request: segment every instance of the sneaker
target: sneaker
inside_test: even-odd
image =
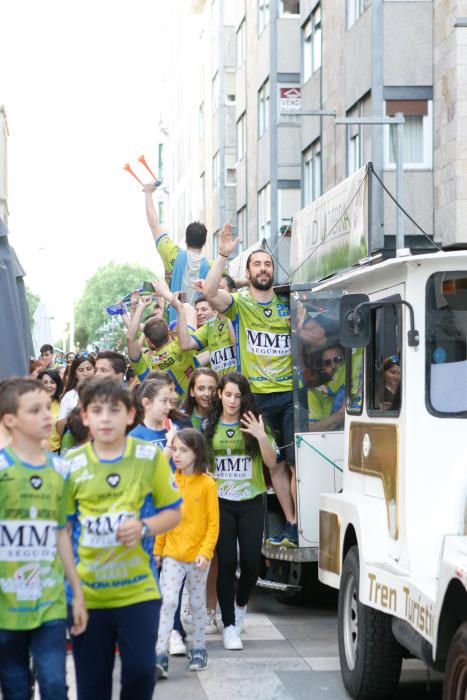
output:
[[[242,607],[235,604],[235,627],[239,635],[243,630],[243,628],[246,614],[247,606]]]
[[[156,655],[156,673],[158,679],[164,679],[168,677],[168,656],[165,654],[161,655]]]
[[[190,662],[188,667],[190,671],[202,671],[206,669],[208,664],[208,656],[207,652],[205,648],[199,648],[190,650]]]
[[[187,651],[182,637],[178,631],[172,630],[170,634],[168,649],[168,654],[175,656],[185,656]]]
[[[287,534],[287,530],[290,523],[286,522],[283,528],[278,532],[274,535],[267,538],[266,543],[270,545],[277,546],[284,546]]]
[[[205,635],[215,634],[219,632],[217,624],[216,614],[216,610],[207,608],[207,621],[205,627]]]
[[[238,631],[234,625],[231,625],[223,629],[223,645],[226,650],[243,650],[243,645],[239,635]]]
[[[297,524],[288,523],[285,530],[285,535],[283,541],[283,545],[290,548],[294,548],[298,547],[298,531]]]

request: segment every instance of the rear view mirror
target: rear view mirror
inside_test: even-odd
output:
[[[370,306],[369,297],[364,294],[349,294],[343,296],[340,303],[340,341],[343,347],[350,348],[366,347],[369,343],[370,335]]]

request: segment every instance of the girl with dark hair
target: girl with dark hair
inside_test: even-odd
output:
[[[90,352],[81,352],[76,355],[70,366],[65,385],[63,394],[61,398],[59,411],[56,424],[56,428],[59,435],[62,436],[65,428],[67,416],[74,407],[78,405],[79,399],[77,390],[83,380],[94,376],[95,370],[95,358]]]
[[[135,393],[135,400],[137,412],[136,422],[139,423],[128,433],[133,437],[145,440],[158,445],[163,451],[169,461],[172,455],[172,443],[176,431],[176,427],[169,418],[170,406],[170,388],[166,382],[155,379],[146,380],[137,387]]]
[[[63,384],[59,372],[54,369],[47,369],[39,371],[37,377],[45,387],[51,399],[51,409],[53,420],[53,425],[52,432],[49,438],[48,445],[50,451],[58,453],[60,449],[60,436],[57,431],[56,424],[59,412],[60,404],[59,400],[63,390]]]
[[[190,660],[189,669],[195,671],[204,670],[207,666],[207,655],[205,643],[205,633],[206,611],[205,606],[206,582],[219,531],[219,506],[215,481],[205,473],[210,466],[208,445],[204,436],[192,428],[186,428],[177,433],[173,441],[173,461],[176,468],[175,479],[183,498],[183,517],[178,526],[169,532],[156,538],[154,553],[162,565],[160,581],[163,599],[160,617],[156,651],[157,655],[156,668],[159,677],[168,677],[168,648],[181,588],[185,579],[188,591],[194,626],[193,645],[189,655]]]
[[[191,374],[186,396],[182,407],[185,412],[191,419],[192,424],[195,429],[200,430],[203,422],[206,418],[212,408],[213,401],[218,387],[218,377],[215,371],[209,368],[198,368]]]
[[[156,379],[165,382],[170,388],[170,406],[169,419],[175,424],[178,429],[189,427],[193,427],[190,418],[182,411],[178,408],[179,396],[176,390],[176,384],[171,376],[163,372],[156,370],[152,370],[147,376],[144,381],[151,379]]]
[[[243,649],[243,644],[240,638],[249,598],[259,576],[263,527],[263,494],[266,490],[263,472],[263,462],[269,469],[275,465],[277,457],[276,445],[265,426],[257,408],[247,379],[239,373],[233,372],[222,377],[219,384],[217,400],[207,422],[205,432],[211,451],[211,470],[217,483],[220,508],[220,532],[216,550],[218,559],[217,593],[224,625],[223,638],[224,648],[230,650]],[[236,591],[237,541],[239,546],[241,572]]]

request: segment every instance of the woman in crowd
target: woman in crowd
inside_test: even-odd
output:
[[[217,592],[224,626],[223,637],[224,648],[230,650],[242,649],[243,645],[240,637],[246,612],[246,606],[259,575],[263,529],[263,494],[266,489],[263,472],[263,463],[270,468],[276,463],[277,456],[275,442],[265,427],[257,408],[247,379],[239,373],[231,372],[222,377],[219,384],[218,397],[211,413],[208,417],[205,432],[211,451],[211,467],[213,475],[217,482],[220,510],[220,530],[217,548],[218,565]],[[241,572],[236,591],[237,549],[238,540]]]
[[[53,420],[53,425],[52,432],[49,439],[49,447],[50,451],[58,453],[60,449],[60,436],[57,431],[56,426],[56,422],[58,417],[60,404],[60,399],[63,389],[63,384],[59,372],[54,369],[46,369],[39,372],[37,377],[45,387],[51,399],[51,408]]]
[[[187,393],[182,407],[186,414],[190,417],[192,424],[195,429],[200,430],[203,422],[206,418],[212,408],[213,398],[215,397],[218,386],[218,377],[215,371],[209,368],[198,368],[192,373],[187,389]]]
[[[69,371],[64,389],[64,393],[61,399],[56,428],[59,435],[62,436],[64,431],[67,417],[71,410],[78,405],[78,388],[82,381],[94,375],[95,371],[95,358],[91,353],[87,352],[77,353],[70,366]]]

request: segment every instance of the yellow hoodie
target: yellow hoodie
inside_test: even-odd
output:
[[[175,473],[175,479],[183,498],[181,522],[175,528],[166,533],[156,537],[154,552],[156,556],[167,556],[179,561],[188,562],[193,562],[199,554],[208,559],[212,559],[219,532],[219,507],[216,483],[212,477],[207,474],[199,474],[183,475],[178,469]]]

